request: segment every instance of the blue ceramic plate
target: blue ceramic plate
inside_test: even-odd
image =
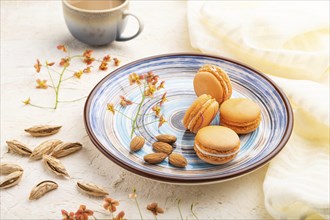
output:
[[[145,177],[165,182],[188,184],[218,182],[246,174],[260,167],[271,160],[284,146],[288,140],[292,130],[293,120],[292,109],[286,97],[276,84],[263,74],[243,64],[224,58],[206,55],[194,54],[168,54],[142,59],[125,65],[112,72],[97,84],[90,94],[85,105],[84,119],[87,132],[95,146],[113,162],[132,172]],[[251,99],[261,107],[262,119],[259,129],[249,134],[240,136],[241,144],[240,152],[234,160],[226,164],[217,166],[208,164],[198,158],[193,149],[195,135],[186,131],[182,124],[182,120],[186,110],[196,98],[193,87],[193,79],[197,71],[203,64],[213,64],[219,66],[227,72],[231,80],[233,89],[233,98],[242,97]],[[140,91],[136,85],[130,86],[128,76],[134,72],[139,74],[152,71],[166,81],[165,85],[168,101],[162,106],[162,112],[168,122],[159,128],[157,123],[148,124],[155,119],[152,115],[143,115],[138,122],[139,127],[134,134],[145,137],[146,143],[142,150],[131,154],[129,148],[130,143],[131,121],[120,114],[111,114],[107,109],[107,103],[113,103],[119,106],[120,94],[136,103],[142,99]],[[187,168],[176,168],[170,165],[167,159],[158,165],[151,165],[144,162],[143,157],[147,154],[153,152],[151,145],[156,141],[155,136],[160,134],[174,134],[177,138],[176,146],[174,151],[183,154],[188,160]],[[142,108],[141,114],[148,114],[161,97],[164,92],[158,92],[153,99],[147,99]],[[138,108],[136,104],[120,110],[127,115],[135,115]],[[219,116],[213,120],[212,124],[219,124]]]

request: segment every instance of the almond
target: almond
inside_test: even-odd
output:
[[[152,153],[148,154],[144,156],[144,160],[148,163],[152,164],[156,164],[162,162],[168,155],[164,153]]]
[[[166,142],[164,143],[172,144],[176,142],[177,138],[175,136],[167,134],[162,134],[157,136],[156,135],[156,139],[161,142]]]
[[[183,155],[176,153],[171,153],[173,154],[169,155],[169,163],[174,166],[176,167],[180,167],[181,168],[186,167],[188,163],[186,159]]]
[[[145,140],[142,136],[138,136],[134,137],[131,141],[130,146],[131,151],[135,151],[134,152],[139,150],[144,146]]]
[[[167,143],[161,142],[155,142],[155,144],[154,142],[152,146],[154,150],[154,151],[162,153],[171,154],[173,150],[172,146]]]

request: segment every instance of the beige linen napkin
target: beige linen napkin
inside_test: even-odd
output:
[[[281,219],[329,218],[329,196],[329,165],[329,81],[329,1],[317,2],[298,1],[290,2],[266,1],[188,1],[187,6],[189,32],[192,45],[203,52],[232,58],[252,66],[271,76],[274,81],[285,91],[293,107],[295,119],[292,137],[284,149],[270,164],[264,182],[265,207],[274,218]]]

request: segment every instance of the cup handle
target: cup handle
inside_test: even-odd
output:
[[[142,32],[143,28],[143,23],[136,15],[129,13],[124,13],[123,15],[123,19],[124,18],[128,16],[131,16],[135,18],[138,21],[139,27],[138,31],[132,36],[128,37],[120,37],[122,36],[117,37],[116,41],[127,41],[132,39],[136,37]]]

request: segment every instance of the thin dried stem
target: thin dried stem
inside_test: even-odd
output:
[[[181,200],[179,198],[178,203],[178,209],[180,216],[181,220],[183,220],[182,212],[181,211],[180,204]]]

